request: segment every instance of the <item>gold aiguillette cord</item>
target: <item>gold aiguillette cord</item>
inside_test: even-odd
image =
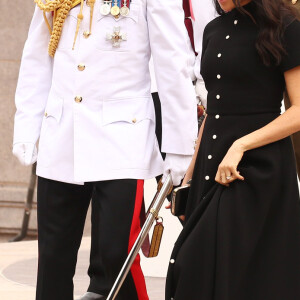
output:
[[[80,25],[83,19],[83,10],[84,0],[81,0],[81,5],[79,14],[77,16],[77,25],[75,35],[73,46],[73,51],[75,48],[75,46],[77,38],[79,31]]]
[[[75,46],[79,31],[80,26],[84,16],[83,15],[83,8],[84,0],[81,0],[81,4],[80,11],[77,17],[77,24],[74,41],[73,46],[73,51],[75,48]],[[87,3],[90,7],[90,18],[89,35],[90,35],[92,31],[93,16],[94,12],[95,0],[87,0]]]

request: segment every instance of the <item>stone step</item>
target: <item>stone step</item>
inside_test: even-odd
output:
[[[0,189],[0,233],[7,234],[15,234],[19,233],[22,226],[26,200],[27,194],[27,187],[23,185],[10,185],[6,186],[2,186]],[[29,227],[28,235],[37,235],[37,221],[36,210],[37,206],[36,201],[36,192],[34,196],[34,201],[30,217]]]
[[[23,186],[4,186],[0,187],[0,234],[17,234],[20,232],[22,225],[24,213],[27,194],[27,187]],[[28,231],[29,236],[37,236],[37,211],[36,192],[35,190],[34,198],[34,202],[33,202]],[[89,209],[85,225],[84,236],[90,235],[91,228],[90,215],[91,214]]]

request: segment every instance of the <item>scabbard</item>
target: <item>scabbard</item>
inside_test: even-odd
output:
[[[160,210],[167,196],[171,193],[173,186],[172,180],[170,175],[169,175],[162,186],[157,192],[151,204],[151,206],[145,222],[125,262],[106,300],[114,300],[116,297],[136,257],[140,250],[142,245],[150,230],[154,222],[157,218]]]

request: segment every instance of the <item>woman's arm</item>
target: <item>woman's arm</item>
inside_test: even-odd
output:
[[[182,186],[185,186],[190,179],[191,181],[193,174],[194,168],[196,160],[200,146],[201,141],[205,124],[206,118],[206,116],[202,123],[198,134],[198,138],[197,138],[195,151],[192,158],[191,162],[187,170],[186,174],[182,183]],[[171,208],[171,203],[170,203],[164,208],[169,209]],[[180,216],[179,218],[183,221],[185,220],[185,216]]]
[[[194,168],[196,160],[200,146],[201,141],[204,128],[206,119],[206,117],[205,117],[199,131],[198,136],[196,143],[196,146],[195,151],[192,158],[191,162],[187,170],[186,174],[182,183],[182,186],[186,185],[188,181],[192,179]]]
[[[237,172],[237,167],[245,152],[249,150],[264,146],[282,139],[300,130],[300,66],[299,66],[284,73],[287,89],[291,102],[291,106],[287,111],[270,123],[260,129],[253,132],[235,141],[228,151],[223,160],[219,166],[216,176],[216,181],[224,185],[227,185],[231,182],[237,179],[243,180],[244,178]]]

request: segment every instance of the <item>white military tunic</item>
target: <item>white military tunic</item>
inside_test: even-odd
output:
[[[200,72],[200,67],[202,50],[203,34],[205,28],[207,24],[217,16],[216,10],[213,4],[213,0],[189,0],[190,4],[193,22],[194,34],[194,39],[195,49],[198,54],[196,60],[194,69],[195,77],[198,79],[202,79]]]
[[[162,108],[163,129],[162,152],[187,155],[193,154],[197,128],[194,90],[188,72],[188,48],[181,0],[132,0],[130,14],[126,17],[115,18],[101,15],[100,10],[101,1],[96,0],[94,18],[92,26],[92,35],[86,38],[84,32],[89,29],[89,19],[90,9],[85,3],[83,13],[84,17],[74,51],[72,48],[76,27],[79,6],[72,9],[65,22],[60,42],[54,60],[47,55],[49,33],[44,21],[42,11],[36,8],[24,50],[16,96],[17,110],[15,120],[14,143],[36,143],[40,137],[37,170],[39,176],[59,181],[80,184],[84,182],[128,178],[147,179],[162,173],[163,164],[155,134],[155,114],[151,93],[149,69],[149,59],[152,53]],[[106,37],[114,32],[116,25],[128,37],[117,49]]]

